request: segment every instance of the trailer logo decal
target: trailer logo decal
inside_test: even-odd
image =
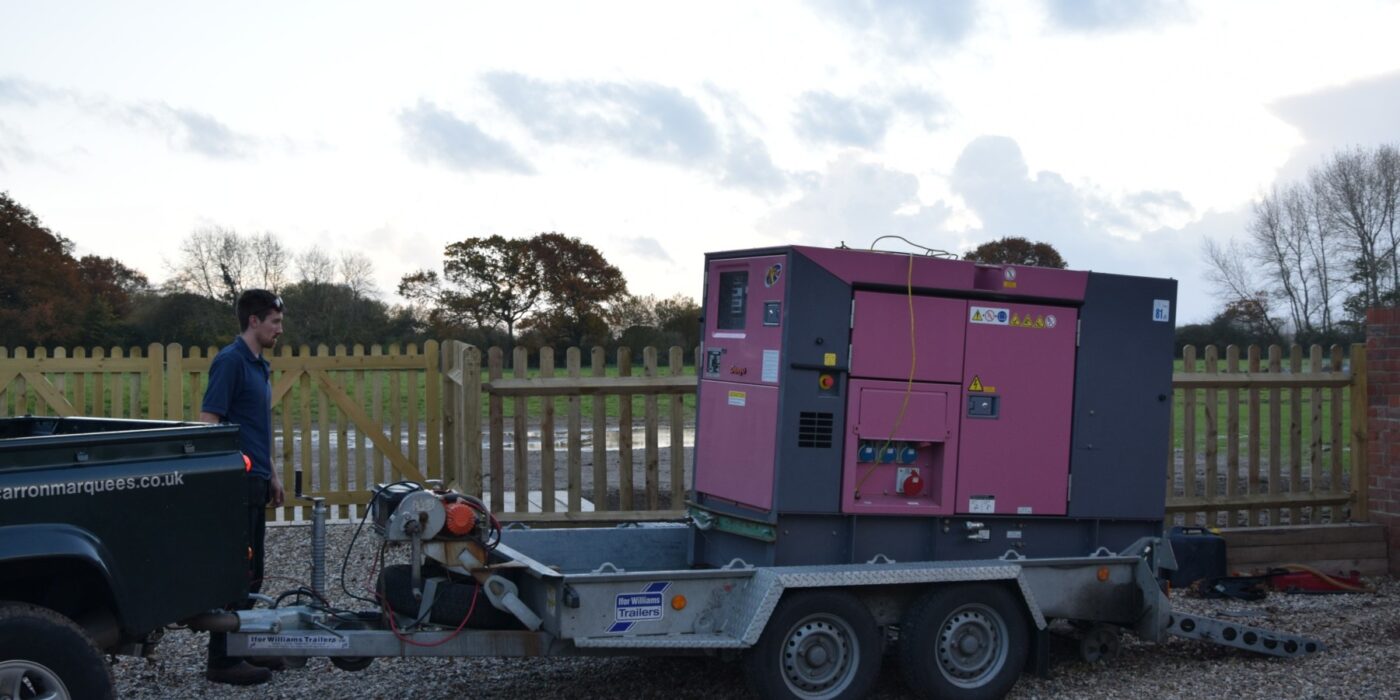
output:
[[[326,633],[306,633],[302,634],[259,634],[247,635],[248,650],[271,649],[348,649],[350,645],[349,638],[341,635]]]
[[[615,595],[615,623],[608,628],[609,633],[617,633],[629,631],[638,622],[658,621],[664,617],[664,599],[663,592],[670,586],[670,582],[650,582],[641,592],[623,593]]]
[[[1009,309],[989,307],[980,307],[974,306],[970,308],[970,322],[974,323],[994,325],[1010,325],[1011,315]]]

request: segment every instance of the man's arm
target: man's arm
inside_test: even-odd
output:
[[[198,418],[199,422],[214,424],[223,423],[223,416],[205,411],[201,411]]]

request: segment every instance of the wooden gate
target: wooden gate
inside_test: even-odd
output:
[[[74,349],[71,354],[64,348],[56,348],[50,353],[46,348],[38,348],[31,354],[24,348],[17,348],[12,352],[0,346],[0,416],[25,415],[140,417],[160,418],[164,416],[164,347],[152,343],[144,354],[140,348]]]

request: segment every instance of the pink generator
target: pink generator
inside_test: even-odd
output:
[[[691,559],[699,566],[723,566],[737,557],[755,565],[859,563],[881,555],[901,562],[990,558],[1011,550],[1030,557],[1076,556],[1101,546],[1117,551],[1140,537],[1161,535],[1170,408],[1175,281],[1014,265],[988,265],[912,254],[796,247],[708,254],[706,271],[692,516],[697,524]]]

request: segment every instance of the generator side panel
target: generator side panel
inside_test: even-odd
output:
[[[777,456],[777,508],[780,512],[809,513],[837,513],[840,509],[841,456],[847,419],[844,402],[848,389],[846,370],[849,366],[851,287],[798,252],[789,256],[789,269],[784,272],[789,303],[782,311],[783,342]]]
[[[783,307],[787,285],[786,254],[739,258],[712,258],[707,261],[701,376],[697,399],[697,437],[694,479],[697,495],[715,497],[767,512],[773,508],[778,420]]]
[[[1076,373],[1071,462],[1072,488],[1068,514],[1088,518],[1122,518],[1160,520],[1164,517],[1165,487],[1162,471],[1169,455],[1176,282],[1172,280],[1091,273],[1081,317],[1080,342]]]

